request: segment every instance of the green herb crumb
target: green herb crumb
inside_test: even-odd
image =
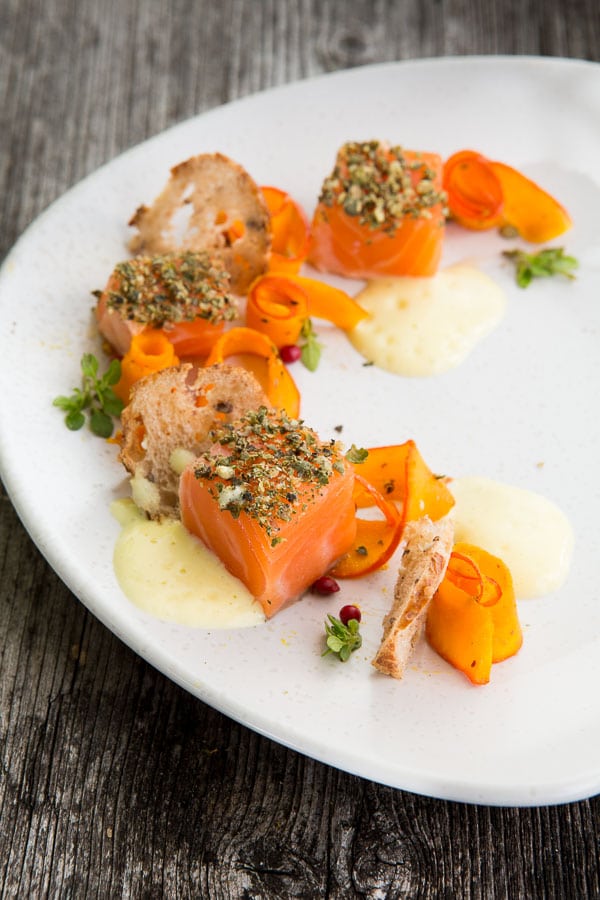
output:
[[[393,235],[403,217],[431,218],[432,208],[441,204],[445,217],[447,198],[445,192],[435,186],[435,173],[422,159],[408,160],[402,147],[389,145],[376,140],[361,142],[347,142],[339,151],[333,172],[323,183],[319,199],[324,206],[341,205],[347,215],[358,218],[360,223]]]
[[[201,318],[214,324],[234,319],[238,305],[229,291],[229,276],[207,252],[188,252],[178,255],[168,254],[151,257],[140,256],[120,263],[115,267],[106,292],[108,308],[119,313],[122,318],[159,328],[168,323],[174,323]],[[101,292],[95,291],[95,296],[102,296]]]
[[[243,512],[255,519],[271,539],[271,545],[276,546],[281,539],[277,535],[282,523],[288,522],[312,500],[316,499],[332,478],[344,473],[344,458],[336,441],[322,442],[315,433],[300,420],[288,417],[283,411],[277,412],[262,408],[247,413],[240,419],[212,430],[210,436],[214,450],[202,453],[195,468],[195,476],[207,482],[212,495],[217,501],[220,509],[229,512],[235,519]],[[220,449],[215,456],[214,446]]]

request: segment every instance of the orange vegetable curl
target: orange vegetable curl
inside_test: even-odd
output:
[[[297,387],[283,362],[273,341],[266,335],[248,327],[235,327],[226,332],[214,345],[204,365],[208,366],[219,363],[230,357],[237,357],[236,362],[253,372],[261,383],[273,407],[277,409],[284,409],[290,417],[295,418],[299,415],[300,395]],[[263,361],[263,367],[254,365]]]
[[[500,162],[490,160],[473,150],[463,150],[452,155],[444,164],[443,185],[448,197],[448,208],[453,218],[464,227],[475,230],[483,230],[501,226],[514,228],[524,240],[534,243],[542,243],[554,239],[570,228],[572,224],[569,214],[557,200],[537,184],[512,167]]]
[[[326,320],[344,330],[352,329],[369,314],[344,291],[316,279],[295,275],[268,274],[257,279],[251,287],[248,296],[246,315],[246,325],[267,335],[279,347],[296,343],[300,336],[304,322],[312,316]]]
[[[502,661],[517,653],[522,644],[522,631],[519,623],[512,578],[509,570],[503,561],[475,545],[456,543],[445,576],[428,609],[426,635],[430,644],[446,661],[465,674],[474,685],[489,683],[492,664]]]
[[[118,397],[127,405],[130,391],[134,383],[145,376],[179,364],[179,359],[176,355],[173,345],[168,339],[163,331],[159,329],[146,329],[132,337],[130,348],[124,356],[121,363],[121,376],[119,382],[115,385],[114,390]]]
[[[272,244],[269,262],[269,271],[284,274],[294,274],[298,272],[302,263],[308,255],[310,236],[308,219],[300,206],[286,192],[274,187],[266,186],[261,189],[271,215]]]

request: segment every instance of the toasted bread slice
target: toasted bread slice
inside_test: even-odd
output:
[[[210,430],[238,418],[248,411],[270,404],[257,380],[242,368],[223,365],[200,368],[188,363],[149,375],[134,385],[129,402],[122,415],[122,438],[119,458],[132,476],[132,491],[135,502],[152,518],[178,515],[179,474],[196,454],[211,445]]]
[[[372,664],[378,671],[396,678],[402,678],[412,651],[424,628],[428,606],[444,576],[453,545],[454,527],[450,516],[433,523],[427,516],[407,524],[405,535],[405,544],[392,607],[383,619],[383,638]]]
[[[171,252],[208,251],[217,255],[230,275],[232,292],[244,294],[252,281],[266,270],[271,246],[270,214],[260,188],[240,165],[220,153],[194,156],[171,169],[171,176],[162,192],[150,207],[141,205],[128,223],[139,230],[129,243],[130,251],[152,256]]]

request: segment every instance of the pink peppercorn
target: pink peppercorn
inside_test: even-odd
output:
[[[311,590],[316,593],[324,595],[329,595],[340,590],[339,585],[335,579],[330,576],[325,575],[317,579],[313,584]]]
[[[346,605],[340,610],[339,617],[343,624],[347,625],[350,620],[353,619],[357,620],[359,623],[361,620],[361,611],[357,606],[353,605]]]
[[[301,355],[301,348],[297,345],[285,345],[280,348],[280,357],[284,363],[293,363],[300,359]]]

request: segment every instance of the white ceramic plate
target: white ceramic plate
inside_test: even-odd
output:
[[[212,111],[171,129],[109,163],[60,199],[26,232],[5,261],[0,280],[1,471],[12,500],[36,544],[76,596],[120,638],[168,676],[206,702],[257,731],[313,757],[375,781],[437,797],[492,804],[535,805],[584,798],[600,789],[600,589],[600,492],[598,475],[600,360],[600,67],[590,63],[522,58],[467,58],[390,64],[342,72],[270,91]],[[241,162],[259,182],[285,187],[310,211],[340,143],[373,136],[446,155],[469,146],[520,168],[560,197],[573,215],[575,226],[562,242],[582,263],[576,283],[546,280],[520,291],[499,255],[506,245],[496,234],[450,233],[444,262],[473,258],[505,288],[509,301],[505,320],[455,371],[430,379],[403,379],[365,366],[341,333],[322,328],[326,352],[317,374],[293,368],[303,395],[303,417],[328,438],[341,423],[345,442],[365,446],[415,439],[433,470],[455,475],[478,474],[540,492],[556,502],[571,519],[577,536],[571,576],[558,595],[519,604],[526,642],[518,656],[494,668],[491,685],[476,689],[422,643],[402,683],[380,676],[368,665],[378,642],[386,602],[377,579],[348,583],[332,601],[309,597],[257,629],[205,632],[156,621],[128,603],[116,583],[111,560],[118,527],[108,511],[111,500],[128,492],[114,449],[86,432],[68,433],[51,400],[78,384],[81,353],[98,347],[90,333],[91,290],[102,286],[115,262],[126,256],[127,220],[139,204],[153,200],[165,181],[170,166],[197,152],[220,150]],[[321,655],[324,615],[353,600],[363,607],[364,646],[347,665]]]

